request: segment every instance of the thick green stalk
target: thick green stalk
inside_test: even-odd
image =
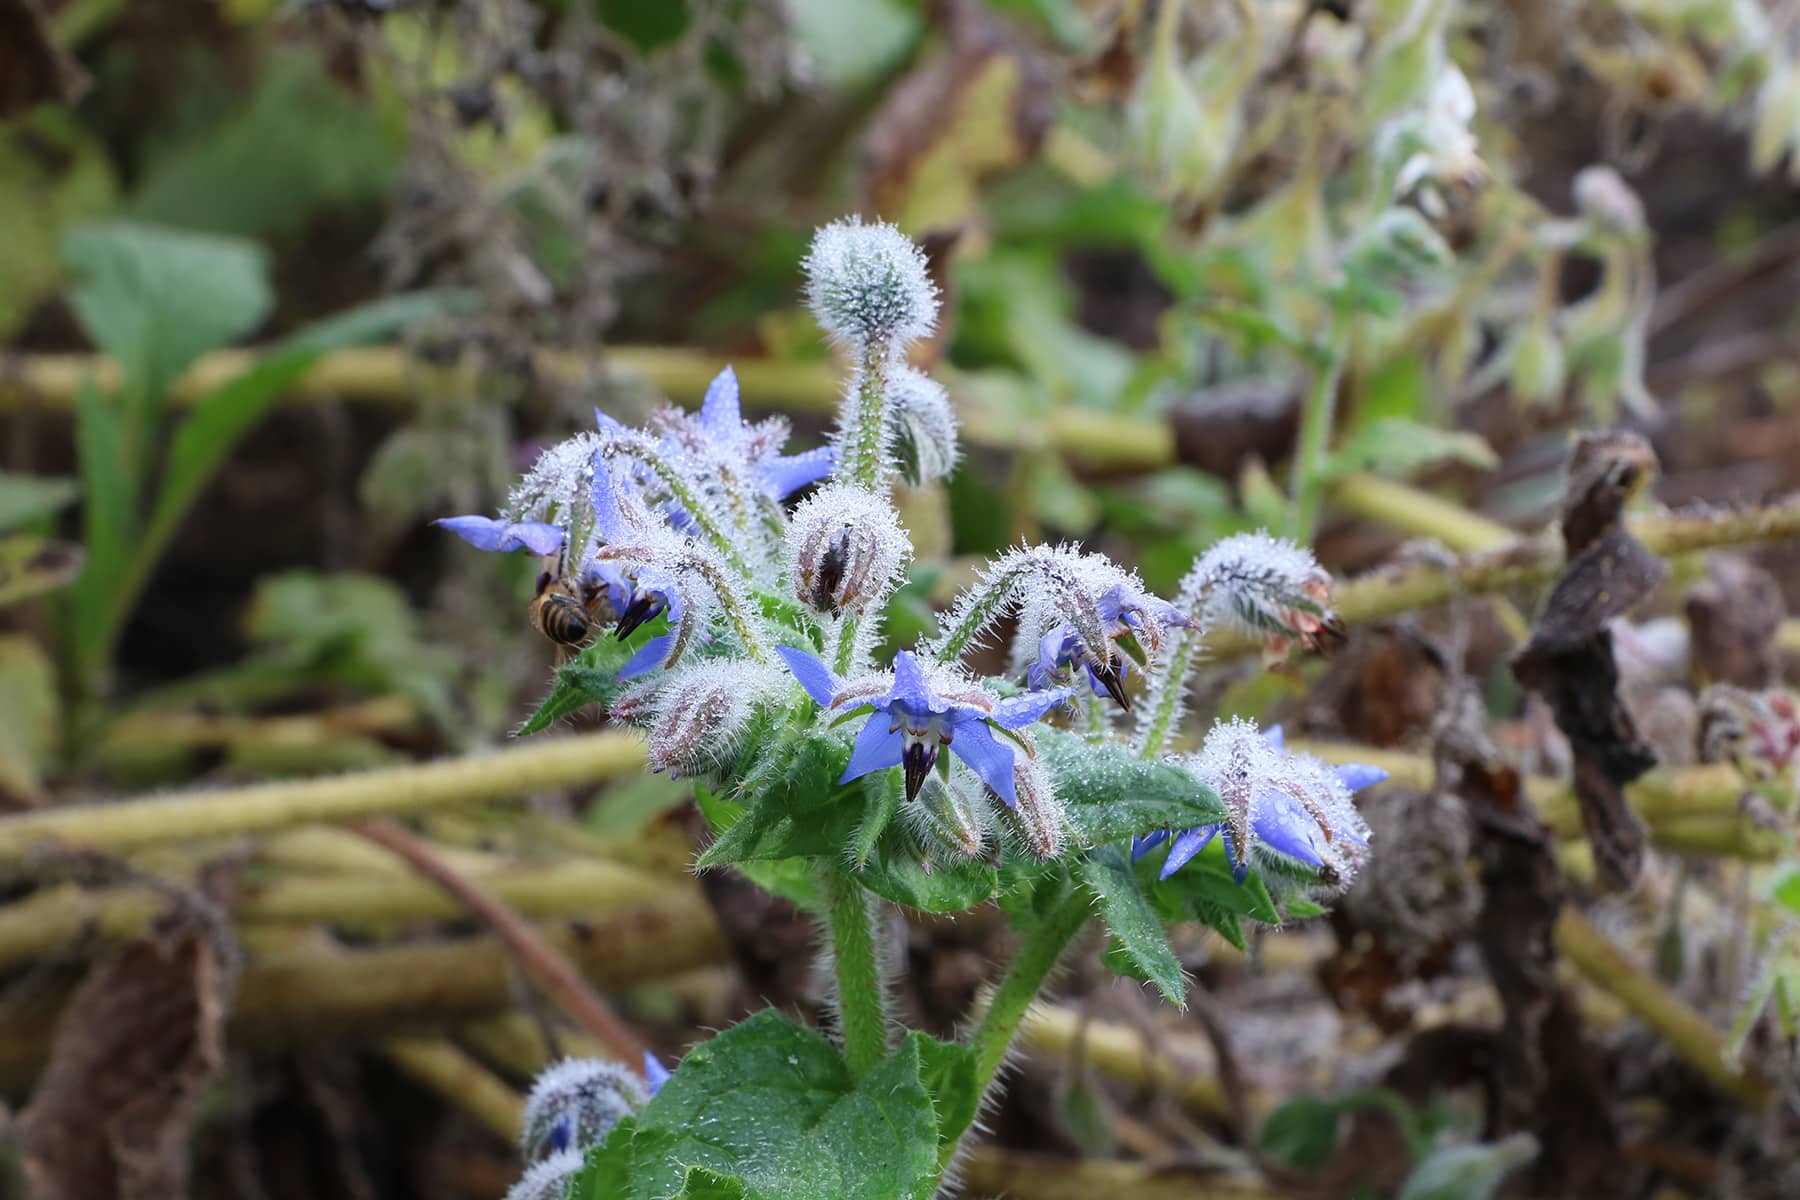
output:
[[[832,656],[832,668],[840,678],[847,677],[855,665],[855,651],[860,619],[855,613],[845,612],[839,620],[834,632],[836,642]]]
[[[976,1082],[983,1092],[990,1086],[1027,1013],[1059,959],[1091,915],[1092,904],[1086,893],[1074,888],[1069,895],[1025,934],[1014,958],[990,1000],[969,1044],[976,1054]],[[946,1131],[948,1144],[953,1144],[965,1131]]]
[[[860,1078],[882,1061],[888,1053],[888,1029],[885,986],[866,891],[849,873],[834,864],[822,863],[818,877],[826,904],[836,980],[838,1009],[845,1052],[853,1077]]]
[[[1302,422],[1291,481],[1292,507],[1289,535],[1303,545],[1309,545],[1315,531],[1324,483],[1324,467],[1335,417],[1336,399],[1345,358],[1348,323],[1345,314],[1340,311],[1334,316],[1327,344],[1325,361],[1316,366],[1302,412]]]
[[[885,460],[884,413],[893,356],[890,344],[884,341],[869,343],[862,348],[853,392],[847,399],[840,425],[842,441],[838,450],[842,458],[836,473],[838,478],[877,493],[884,492]]]

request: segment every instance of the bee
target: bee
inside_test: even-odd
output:
[[[576,647],[586,641],[596,627],[591,611],[574,589],[558,574],[546,571],[539,575],[536,594],[528,610],[532,625],[555,644],[565,647]]]

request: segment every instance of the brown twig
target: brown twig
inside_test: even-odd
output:
[[[455,897],[493,929],[526,972],[581,1026],[631,1070],[643,1075],[645,1046],[588,986],[576,967],[563,955],[539,936],[536,930],[487,889],[447,864],[419,839],[391,821],[364,820],[350,826],[361,835],[396,854]]]

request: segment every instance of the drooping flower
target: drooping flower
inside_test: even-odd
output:
[[[745,728],[759,702],[785,687],[776,668],[738,659],[709,659],[679,668],[658,690],[648,717],[647,758],[653,772],[669,771],[672,778],[704,773],[730,761],[739,748]]]
[[[906,649],[896,655],[893,672],[875,672],[848,682],[841,680],[816,657],[795,647],[776,648],[806,692],[826,711],[845,717],[869,711],[840,785],[877,770],[900,766],[904,772],[907,799],[914,799],[945,748],[955,754],[1009,807],[1017,803],[1014,773],[1014,744],[1008,732],[1035,722],[1068,697],[1072,689],[1063,688],[1004,699],[944,667],[929,667]]]
[[[1120,651],[1104,662],[1099,661],[1071,622],[1058,623],[1040,637],[1038,659],[1028,668],[1028,685],[1035,690],[1068,682],[1075,666],[1084,669],[1094,694],[1110,696],[1128,713],[1132,705],[1122,683],[1133,659],[1142,667],[1158,650],[1165,628],[1188,624],[1178,608],[1164,600],[1138,591],[1125,583],[1116,583],[1099,596],[1095,604],[1107,640]]]
[[[1343,639],[1342,625],[1329,606],[1331,579],[1309,549],[1261,531],[1223,538],[1200,557],[1183,582],[1179,607],[1199,613],[1204,626],[1230,625],[1264,637],[1265,657],[1278,661],[1295,640],[1306,650],[1324,649]]]
[[[1387,771],[1364,763],[1333,766],[1313,756],[1287,752],[1279,725],[1262,734],[1253,723],[1235,719],[1215,724],[1199,753],[1171,759],[1217,792],[1228,810],[1223,821],[1177,832],[1159,831],[1137,839],[1132,853],[1135,859],[1172,837],[1171,848],[1159,874],[1167,879],[1221,835],[1234,876],[1241,884],[1254,856],[1270,853],[1328,873],[1344,883],[1360,864],[1368,842],[1368,830],[1351,798],[1353,792],[1386,780]]]

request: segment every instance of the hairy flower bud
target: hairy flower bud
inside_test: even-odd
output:
[[[621,1066],[599,1059],[562,1059],[539,1075],[527,1099],[522,1119],[521,1149],[526,1160],[545,1166],[572,1151],[579,1167],[581,1151],[600,1140],[620,1119],[637,1111],[649,1098],[642,1080]],[[520,1195],[536,1197],[539,1193],[525,1192]],[[561,1192],[545,1191],[547,1197]],[[520,1186],[531,1179],[529,1173]]]
[[[881,222],[865,225],[858,216],[828,225],[818,231],[803,264],[807,277],[806,299],[823,330],[842,342],[857,346],[879,343],[905,344],[931,335],[938,312],[938,290],[929,277],[925,256],[896,226]]]
[[[917,798],[902,809],[911,828],[928,850],[947,860],[976,858],[982,855],[994,817],[986,788],[957,772],[947,781],[934,776],[926,778]]]
[[[1021,752],[1014,755],[1014,774],[1017,803],[1006,810],[1011,827],[1023,845],[1042,862],[1058,857],[1065,845],[1065,807],[1046,771],[1034,754]]]
[[[530,1166],[525,1173],[506,1193],[505,1200],[563,1200],[569,1184],[582,1169],[585,1162],[585,1156],[581,1149],[570,1148],[557,1153]]]
[[[948,477],[958,462],[958,422],[945,389],[927,376],[909,367],[901,367],[894,372],[889,391],[889,418],[894,428],[893,450],[902,479],[913,485]]]
[[[675,674],[658,693],[647,742],[647,758],[653,772],[669,771],[673,777],[703,773],[729,760],[736,750],[739,737],[751,717],[757,698],[769,692],[770,674],[755,664],[740,660],[711,659],[696,663]]]
[[[1633,235],[1642,233],[1647,226],[1641,200],[1618,172],[1607,165],[1590,165],[1577,173],[1572,186],[1573,195],[1578,211],[1590,220],[1618,232]]]
[[[910,543],[889,501],[852,485],[829,485],[801,504],[792,515],[787,535],[789,573],[795,596],[818,612],[860,612],[884,600],[895,583],[910,551]]]
[[[1265,636],[1267,652],[1279,658],[1292,638],[1309,650],[1323,649],[1342,637],[1341,625],[1329,607],[1330,577],[1306,548],[1260,531],[1223,538],[1199,558],[1184,583],[1179,607],[1192,612],[1197,606],[1205,625],[1228,624]]]

